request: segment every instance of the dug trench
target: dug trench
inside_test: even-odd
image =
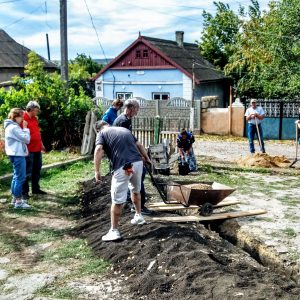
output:
[[[300,287],[286,274],[279,274],[255,260],[250,254],[221,237],[219,233],[210,230],[198,223],[187,223],[181,224],[161,222],[152,222],[139,226],[134,226],[129,223],[133,215],[128,208],[124,208],[121,220],[120,229],[122,236],[122,240],[115,242],[102,242],[101,237],[106,233],[110,226],[110,177],[105,177],[101,185],[94,185],[91,180],[82,184],[82,217],[77,226],[75,234],[86,238],[96,255],[111,262],[111,277],[123,278],[124,293],[129,293],[131,298],[146,299],[299,299]],[[155,190],[147,186],[146,190],[151,202],[159,199]],[[218,224],[216,228],[221,232],[225,232],[225,228]],[[170,213],[159,213],[160,216],[173,215]]]

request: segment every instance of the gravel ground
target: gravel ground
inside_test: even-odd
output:
[[[278,168],[268,174],[256,172],[227,172],[228,177],[239,177],[243,179],[249,187],[245,194],[245,186],[235,186],[236,190],[228,199],[233,199],[241,201],[238,210],[265,209],[269,212],[264,215],[251,218],[239,218],[237,221],[242,231],[255,237],[268,247],[278,253],[280,258],[284,261],[288,261],[297,265],[300,270],[300,197],[299,199],[300,190],[299,186],[300,180],[300,161],[295,164],[295,168],[290,168],[282,169]],[[199,156],[199,160],[205,161],[205,157],[209,158],[209,162],[214,162],[220,165],[234,166],[237,159],[249,155],[248,144],[246,140],[242,142],[210,141],[197,141],[194,148],[195,154]],[[271,142],[266,141],[266,152],[272,156],[279,155],[283,155],[292,162],[295,158],[295,145],[292,141],[287,143]],[[200,164],[200,173],[201,171],[201,162]],[[298,276],[300,279],[300,272]]]
[[[242,157],[244,157],[250,154],[249,149],[248,143],[246,140],[243,142],[237,142],[215,141],[196,141],[194,148],[195,154],[197,155],[213,156],[219,159],[229,161],[234,161]],[[275,156],[283,155],[292,161],[295,159],[295,147],[292,143],[288,144],[270,142],[266,141],[265,143],[266,153],[270,155]],[[259,147],[256,141],[255,145],[256,151],[259,152]]]

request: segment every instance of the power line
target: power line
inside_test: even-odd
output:
[[[7,0],[9,1],[4,1],[0,2],[0,5],[3,4],[11,3],[23,1],[25,0]]]
[[[108,64],[108,60],[105,54],[105,52],[100,41],[100,39],[96,28],[94,24],[93,19],[88,6],[86,0],[84,0],[85,4],[91,20],[92,25],[96,34],[96,35],[98,42],[103,54],[107,64]],[[109,70],[111,73],[113,77],[113,81],[115,84],[115,77],[113,72],[110,68]],[[115,91],[115,89],[114,91],[115,85],[114,83],[113,86],[113,96]]]
[[[18,19],[7,25],[2,27],[4,29],[9,27],[22,21],[27,18],[25,17],[21,17],[23,18]],[[28,14],[32,14],[40,9],[43,9],[43,5],[41,5],[35,8],[35,9],[28,13]]]

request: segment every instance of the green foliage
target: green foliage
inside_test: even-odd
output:
[[[241,97],[290,98],[299,97],[300,83],[300,67],[299,63],[300,57],[300,1],[294,0],[270,1],[268,11],[261,12],[258,0],[251,0],[251,4],[247,9],[241,7],[238,15],[234,14],[226,4],[214,2],[218,10],[214,17],[204,11],[204,26],[202,39],[199,44],[202,55],[217,66],[224,70],[226,75],[234,79],[236,84],[237,92]]]
[[[228,4],[224,4],[221,2],[214,2],[215,6],[217,7],[217,11],[215,16],[205,11],[204,10],[202,15],[204,20],[201,42],[199,44],[200,52],[202,56],[221,69],[227,64],[229,58],[232,53],[232,45],[235,44],[237,36],[241,22],[238,17],[230,8]]]
[[[85,95],[83,88],[79,87],[77,92],[71,87],[67,88],[65,84],[58,73],[47,73],[43,68],[43,64],[35,53],[31,52],[28,57],[28,64],[25,68],[26,79],[20,78],[15,78],[16,88],[10,91],[0,90],[0,104],[1,102],[0,123],[6,118],[9,111],[12,107],[16,107],[25,108],[27,102],[34,99],[41,105],[41,112],[39,118],[43,141],[47,149],[73,145],[80,145],[86,113],[94,107],[90,97]]]
[[[94,93],[94,82],[90,79],[94,76],[101,70],[102,67],[103,66],[92,60],[90,56],[88,57],[84,54],[77,54],[77,56],[74,60],[70,62],[69,67],[69,76],[70,86],[76,91],[77,95],[81,86],[84,90],[85,94],[92,97]]]

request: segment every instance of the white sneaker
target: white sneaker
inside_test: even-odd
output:
[[[17,202],[15,203],[14,208],[17,209],[31,209],[31,206],[26,203],[22,201],[22,202],[17,203]]]
[[[13,205],[14,206],[16,202],[16,198],[13,196],[11,201],[11,205]]]
[[[136,225],[141,225],[146,223],[145,219],[144,218],[141,214],[135,214],[134,218],[131,220],[131,224]]]
[[[102,241],[112,241],[116,240],[121,239],[121,237],[120,233],[118,229],[110,229],[106,235],[102,236]]]

